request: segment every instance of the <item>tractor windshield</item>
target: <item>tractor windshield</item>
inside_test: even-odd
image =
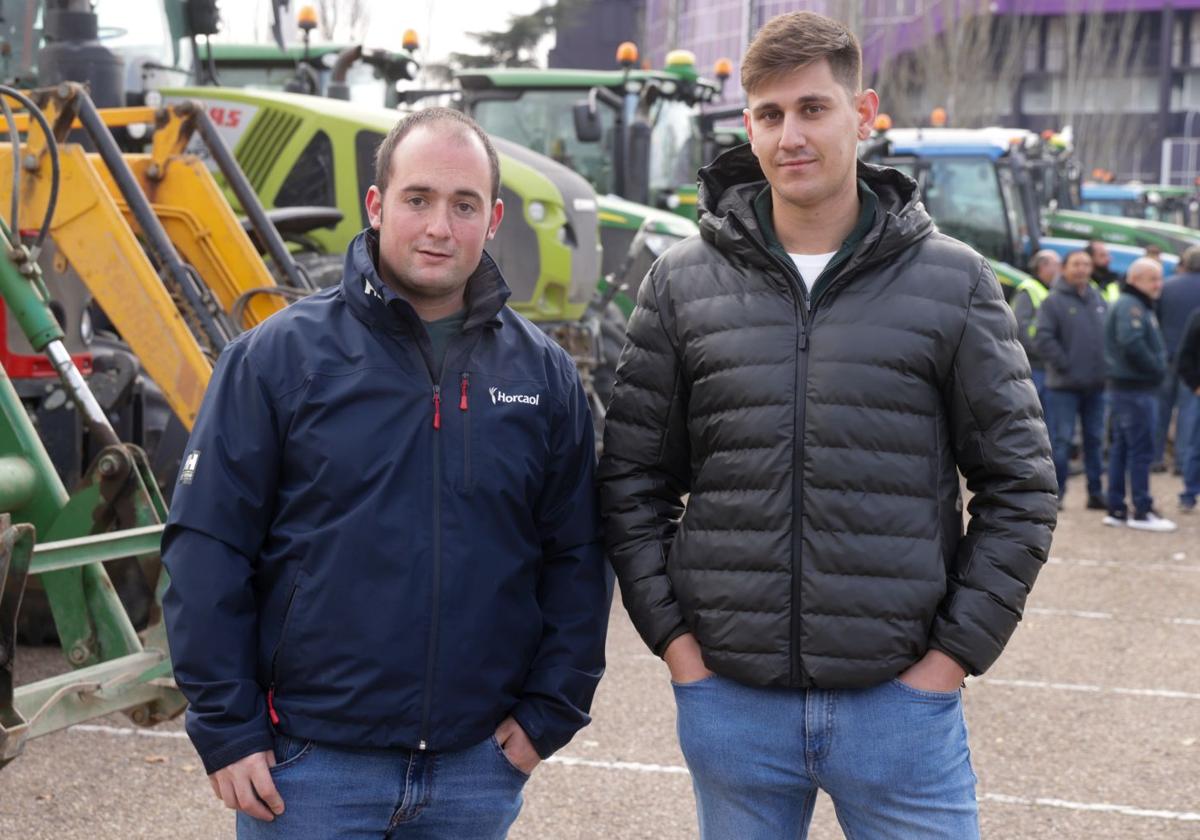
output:
[[[165,67],[174,67],[187,57],[185,53],[177,57],[177,46],[173,41],[164,3],[159,0],[96,0],[94,6],[99,26],[99,37],[103,44],[117,53],[153,59]]]
[[[611,158],[614,139],[614,116],[610,108],[601,106],[597,110],[604,134],[600,143],[585,143],[578,140],[575,132],[572,107],[587,96],[577,90],[535,90],[526,92],[516,99],[483,99],[476,102],[472,115],[486,131],[519,144],[562,163],[585,177],[600,194],[613,192]]]
[[[942,231],[969,244],[986,256],[1012,262],[1024,249],[1024,239],[1029,233],[1021,222],[1011,173],[997,167],[986,157],[936,158],[923,162],[924,173],[922,195],[929,213]]]
[[[694,109],[682,101],[664,99],[659,101],[652,116],[649,185],[652,191],[673,190],[684,184],[695,184],[697,171],[701,164],[701,140],[698,121]]]

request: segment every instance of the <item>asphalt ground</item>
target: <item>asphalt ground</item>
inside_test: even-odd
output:
[[[1072,488],[1047,564],[1030,598],[1028,612],[1004,655],[988,675],[968,682],[965,704],[978,783],[983,834],[988,838],[1166,840],[1200,837],[1200,514],[1175,517],[1182,527],[1171,535],[1104,528],[1100,513],[1084,510],[1081,488]],[[526,789],[526,805],[511,835],[513,840],[586,838],[680,840],[697,836],[690,782],[674,737],[674,704],[664,665],[648,654],[617,603],[609,640],[609,669],[595,699],[594,722],[554,759],[538,768]],[[0,775],[0,839],[9,840],[172,838],[232,837],[233,817],[214,798],[179,721],[140,731],[118,715],[35,740]],[[18,684],[66,669],[56,649],[21,649],[17,657]],[[820,797],[810,838],[841,838],[830,800]],[[1174,517],[1178,479],[1156,475],[1152,485],[1164,514]]]

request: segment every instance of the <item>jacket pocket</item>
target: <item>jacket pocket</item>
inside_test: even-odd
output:
[[[300,572],[297,572],[296,578],[289,592],[278,640],[272,653],[271,662],[270,680],[272,690],[278,685],[280,669],[279,664],[281,655],[284,648],[289,623],[294,611],[296,600],[300,587]]]

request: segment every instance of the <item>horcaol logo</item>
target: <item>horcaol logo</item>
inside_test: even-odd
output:
[[[504,403],[518,403],[536,406],[539,406],[540,394],[531,395],[507,394],[493,386],[488,389],[493,404]]]

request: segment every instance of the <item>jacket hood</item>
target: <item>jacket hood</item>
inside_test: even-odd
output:
[[[701,237],[723,251],[736,253],[752,263],[769,264],[764,237],[753,210],[754,199],[766,185],[765,176],[748,143],[729,150],[700,170],[698,199]],[[879,198],[879,208],[872,226],[857,248],[848,265],[858,267],[879,262],[917,242],[937,229],[921,203],[916,182],[895,169],[867,164],[859,160],[856,173]]]
[[[367,291],[367,283],[374,288],[386,288],[378,272],[379,232],[369,226],[357,235],[347,250],[342,283],[343,293],[357,316],[366,323],[392,329],[400,328],[402,321],[419,318],[409,302],[398,296],[389,302]],[[511,292],[494,259],[484,251],[478,266],[468,279],[466,288],[467,316],[462,328],[466,332],[485,324],[501,325],[498,316]]]

